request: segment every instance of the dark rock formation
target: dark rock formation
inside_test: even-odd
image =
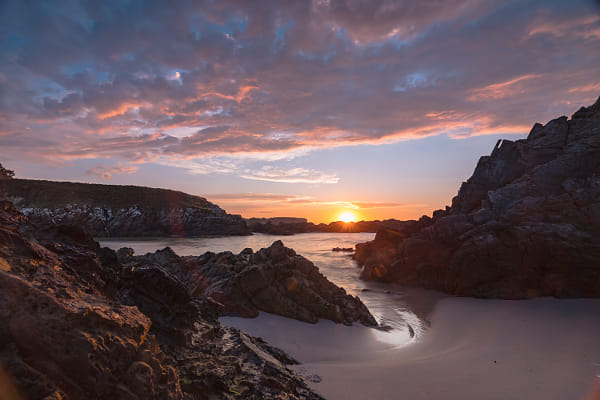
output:
[[[95,236],[107,237],[112,236],[207,236],[243,235],[251,234],[241,216],[227,214],[224,210],[200,197],[170,190],[143,187],[43,181],[39,180],[6,179],[0,181],[0,199],[11,201],[35,223],[47,224],[51,222],[57,224],[84,226]]]
[[[498,142],[490,156],[481,157],[471,178],[463,183],[451,206],[433,213],[433,218],[424,217],[410,229],[378,232],[374,241],[357,245],[355,258],[363,267],[361,278],[397,282],[409,285],[436,289],[455,294],[481,297],[524,298],[538,296],[579,297],[600,297],[600,99],[593,106],[578,110],[570,120],[564,117],[553,120],[544,126],[536,123],[526,139],[514,141],[504,140]]]
[[[333,250],[331,251],[336,252],[353,252],[354,250],[354,248],[346,248],[336,247],[331,249]]]
[[[8,179],[12,179],[13,178],[15,174],[14,171],[3,167],[1,163],[0,164],[0,180]]]
[[[230,252],[214,253],[208,252],[200,256],[179,257],[168,248],[141,256],[123,259],[124,264],[136,269],[138,265],[157,265],[156,277],[151,277],[151,281],[163,281],[160,271],[167,269],[182,281],[187,282],[193,296],[221,303],[224,314],[248,317],[256,317],[260,310],[308,322],[315,323],[322,318],[349,325],[357,321],[369,326],[376,326],[377,323],[366,307],[358,298],[347,294],[344,289],[336,286],[320,273],[318,268],[311,262],[283,245],[282,241],[276,241],[270,247],[254,252],[249,248],[236,255]],[[142,288],[147,284],[136,278]],[[128,254],[126,250],[119,251]]]
[[[218,305],[209,300],[192,296],[187,285],[171,272],[155,263],[124,267],[119,260],[133,257],[126,249],[118,253],[99,246],[88,234],[72,227],[30,225],[11,203],[3,202],[0,206],[0,378],[2,382],[2,396],[12,394],[24,399],[256,399],[272,398],[289,399],[321,399],[308,389],[304,381],[285,366],[295,362],[279,350],[238,330],[222,326],[216,319]]]

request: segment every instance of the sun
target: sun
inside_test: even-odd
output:
[[[356,217],[354,213],[347,211],[342,213],[341,213],[339,217],[339,220],[345,222],[354,222],[356,221]]]

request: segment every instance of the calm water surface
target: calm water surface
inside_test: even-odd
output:
[[[360,270],[356,263],[347,252],[332,252],[333,247],[352,247],[356,244],[374,239],[374,233],[308,233],[289,236],[255,234],[251,236],[208,238],[114,238],[100,239],[100,244],[116,250],[122,247],[130,247],[139,255],[158,250],[169,246],[179,255],[200,255],[208,251],[216,252],[229,251],[237,254],[246,248],[251,248],[255,251],[271,245],[274,241],[279,240],[313,262],[327,278],[353,295],[359,296],[380,323],[393,329],[389,332],[377,332],[379,340],[399,345],[410,343],[420,336],[427,324],[424,320],[430,312],[436,299],[436,295],[422,291],[408,291],[396,286],[362,281],[358,279]]]

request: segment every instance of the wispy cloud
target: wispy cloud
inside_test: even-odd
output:
[[[266,205],[275,203],[280,204],[284,203],[296,205],[337,206],[335,207],[349,208],[357,210],[362,209],[395,208],[420,208],[427,207],[427,204],[413,204],[393,202],[359,201],[329,200],[322,200],[309,196],[301,196],[289,194],[267,193],[228,193],[224,194],[209,194],[205,197],[217,201],[245,203],[260,203]]]
[[[310,199],[310,197],[297,196],[293,195],[284,194],[266,193],[228,193],[224,194],[211,194],[207,195],[208,198],[217,200],[221,200],[243,202],[272,202],[289,201],[301,199]]]
[[[481,88],[474,89],[469,99],[470,100],[474,101],[482,99],[500,99],[505,97],[519,95],[527,92],[527,86],[523,85],[524,81],[540,78],[543,76],[536,74],[526,74],[528,75],[521,76],[507,80],[507,81],[491,84]]]
[[[426,207],[428,204],[408,204],[404,203],[384,202],[365,202],[355,201],[351,203],[359,209],[366,209],[387,208],[391,208],[404,207],[402,208],[411,207]]]
[[[239,175],[247,179],[270,181],[274,182],[297,183],[301,183],[318,184],[323,183],[327,184],[336,183],[340,180],[335,174],[330,174],[310,169],[298,168],[285,169],[269,166],[265,166],[258,170],[245,170]]]
[[[135,173],[139,168],[135,166],[130,166],[118,164],[111,166],[105,166],[99,165],[92,168],[86,171],[86,175],[91,175],[96,176],[102,179],[107,180],[111,178],[113,174],[131,174]]]

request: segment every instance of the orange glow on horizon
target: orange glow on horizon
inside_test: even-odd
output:
[[[266,202],[254,202],[258,204],[241,203],[232,201],[209,199],[217,204],[231,214],[238,214],[246,218],[294,217],[299,218],[305,218],[310,222],[317,224],[322,223],[328,224],[337,221],[341,221],[340,216],[346,210],[332,205],[327,205],[317,204],[313,205],[281,204]],[[436,209],[443,209],[445,204],[440,202],[437,207],[433,206],[416,204],[408,206],[379,208],[374,208],[355,210],[350,211],[355,215],[354,222],[363,221],[383,220],[391,218],[401,220],[419,219],[423,215],[427,215],[431,216],[432,211]]]
[[[232,193],[230,194],[202,195],[231,214],[238,214],[245,218],[264,218],[279,217],[304,218],[309,222],[316,224],[322,223],[327,224],[339,221],[354,222],[392,219],[405,220],[418,219],[423,215],[431,215],[432,211],[438,209],[443,209],[447,203],[432,198],[427,201],[414,201],[422,199],[411,199],[405,202],[395,202],[387,198],[377,201],[371,199],[361,200],[338,200],[343,197],[358,198],[360,196],[343,196],[323,199],[297,195],[289,195],[278,193]],[[352,214],[345,217],[345,213]]]

